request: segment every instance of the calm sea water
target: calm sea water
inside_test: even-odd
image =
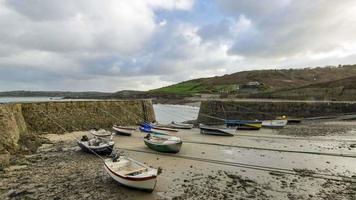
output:
[[[156,115],[156,120],[160,123],[169,123],[173,121],[178,122],[183,122],[185,121],[197,119],[198,114],[199,110],[199,107],[195,107],[183,105],[174,105],[160,104],[156,104],[152,107],[154,107],[155,117]]]
[[[160,104],[156,104],[152,107],[154,107],[155,117],[156,115],[156,120],[160,123],[169,123],[173,121],[177,122],[181,122],[189,120],[193,120],[197,118],[199,110],[199,107],[188,106],[182,105],[174,105]],[[0,103],[26,102],[37,102],[60,101],[74,101],[71,99],[62,99],[57,97],[53,98],[49,97],[0,97]],[[74,99],[77,100],[81,100],[79,99]]]

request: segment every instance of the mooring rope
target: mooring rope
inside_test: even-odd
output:
[[[237,167],[245,168],[263,171],[274,172],[293,175],[298,175],[298,174],[295,170],[283,168],[271,167],[266,166],[249,164],[236,162],[223,161],[219,160],[202,158],[184,155],[172,154],[164,153],[149,151],[135,149],[125,148],[117,148],[125,151],[129,151],[142,153],[153,154],[163,156],[172,157],[197,161],[210,163],[223,165]],[[305,176],[315,178],[330,180],[342,182],[352,183],[356,183],[352,178],[346,176],[329,174],[319,173],[313,171],[313,172],[309,174],[308,173],[302,174]]]
[[[41,113],[46,117],[51,120],[65,132],[70,133],[69,131],[68,131],[62,126],[49,116],[42,111],[38,111]],[[103,158],[98,154],[94,151],[92,149],[88,148],[85,145],[85,147],[100,159],[104,162],[104,158]],[[75,140],[75,141],[80,142],[79,140],[74,137],[73,137],[69,135],[69,137],[70,137]]]

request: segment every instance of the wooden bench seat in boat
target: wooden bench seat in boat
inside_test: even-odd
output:
[[[140,172],[145,170],[148,168],[143,167],[141,168],[140,168],[132,170],[123,170],[118,172],[119,174],[124,176],[130,174],[137,172]]]

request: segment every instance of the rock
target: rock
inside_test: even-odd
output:
[[[5,151],[4,152],[0,154],[0,169],[2,169],[10,164],[10,156],[9,152]]]

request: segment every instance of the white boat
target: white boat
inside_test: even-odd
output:
[[[95,130],[97,129],[94,129],[90,130],[90,133],[96,137],[108,137],[112,136],[112,133],[103,129]]]
[[[79,141],[77,141],[78,146],[82,149],[82,151],[89,153],[104,154],[108,155],[109,153],[110,155],[114,147],[115,143],[112,139],[113,138],[107,139],[100,137],[95,137],[89,140],[87,136],[83,136],[81,140]]]
[[[112,125],[114,126],[112,127],[115,133],[121,135],[127,136],[131,136],[135,130],[134,128],[125,127],[116,125]]]
[[[104,160],[104,165],[105,169],[110,176],[116,181],[121,184],[128,187],[139,189],[151,192],[154,190],[157,181],[157,177],[158,171],[156,169],[149,167],[144,164],[134,160],[125,156],[121,156],[117,158],[109,158]]]
[[[262,127],[269,128],[282,128],[287,125],[288,121],[289,120],[263,120],[262,123]]]

